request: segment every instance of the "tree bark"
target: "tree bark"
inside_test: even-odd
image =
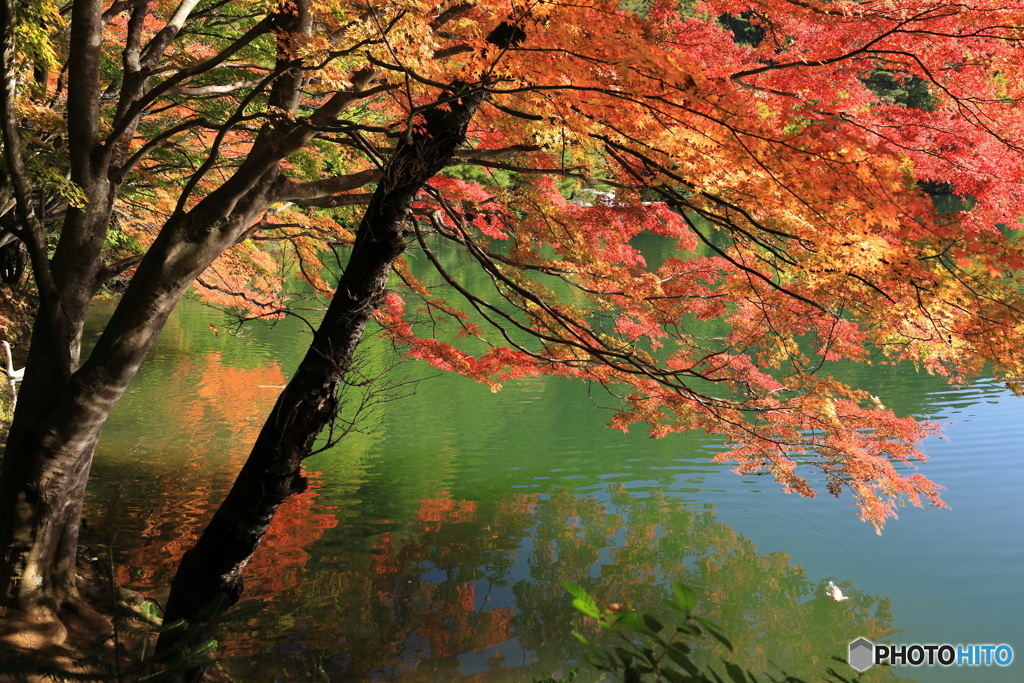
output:
[[[16,83],[14,34],[16,4],[6,1],[1,22],[4,42],[4,150],[15,190],[21,235],[29,250],[40,294],[40,307],[33,332],[25,379],[0,470],[0,602],[25,607],[27,595],[58,604],[74,595],[74,563],[79,515],[91,448],[84,459],[60,462],[56,469],[35,461],[27,439],[66,386],[77,366],[85,313],[95,291],[94,282],[115,190],[94,155],[98,142],[99,117],[98,92],[101,25],[97,21],[103,9],[99,0],[86,0],[73,6],[69,50],[74,82],[68,93],[69,106],[77,112],[68,130],[72,180],[89,199],[84,209],[69,210],[52,262],[47,260],[45,239],[32,202],[30,184],[22,160],[14,106]],[[65,495],[49,495],[54,476],[66,480]],[[27,543],[35,546],[34,552],[23,552]]]
[[[276,166],[260,175],[241,201],[236,200],[230,214],[206,211],[202,203],[196,210],[172,220],[148,252],[88,360],[66,382],[56,396],[46,396],[30,383],[34,379],[28,371],[3,461],[0,489],[0,577],[3,581],[1,601],[23,607],[42,601],[59,604],[74,597],[74,562],[82,500],[93,452],[108,414],[128,386],[171,311],[198,275],[258,217],[277,178]],[[62,335],[39,324],[33,335],[34,348],[67,343],[76,333],[65,328]]]
[[[130,383],[171,311],[201,272],[238,239],[270,203],[280,184],[279,159],[307,142],[309,135],[291,128],[279,136],[274,130],[263,135],[235,175],[188,212],[173,216],[150,247],[88,360],[62,382],[39,371],[33,363],[52,368],[44,353],[57,354],[75,348],[81,334],[75,318],[62,329],[54,330],[43,320],[37,321],[25,380],[0,471],[0,587],[0,603],[24,605],[42,600],[57,603],[75,597],[73,567],[81,500],[94,448],[108,414]]]
[[[219,612],[238,601],[243,589],[242,571],[264,536],[277,508],[285,498],[306,488],[300,464],[310,454],[315,438],[336,415],[339,383],[349,368],[367,322],[384,297],[392,264],[405,249],[402,227],[423,184],[450,162],[457,146],[465,140],[466,127],[484,97],[482,90],[457,88],[444,96],[445,107],[436,107],[427,112],[425,129],[400,143],[384,169],[381,180],[359,226],[351,255],[327,312],[301,364],[276,403],[234,485],[194,547],[186,552],[173,580],[165,614],[165,625],[184,620],[190,627],[207,622]],[[167,657],[188,639],[188,628],[163,632],[158,645],[158,656]]]
[[[71,178],[88,198],[83,209],[69,208],[52,260],[47,259],[45,238],[33,213],[30,189],[22,164],[13,106],[17,73],[13,72],[15,3],[5,0],[0,7],[0,28],[3,32],[3,123],[4,150],[18,197],[19,219],[30,250],[40,294],[40,312],[35,323],[25,377],[0,469],[0,605],[24,610],[59,606],[77,599],[74,567],[82,503],[94,449],[107,416],[128,386],[171,311],[198,276],[254,223],[280,190],[279,160],[305,145],[313,135],[311,127],[297,120],[286,126],[263,126],[249,154],[232,176],[190,210],[174,213],[147,253],[88,360],[79,367],[81,336],[88,307],[101,283],[103,245],[121,174],[117,166],[124,154],[119,139],[134,130],[150,90],[138,67],[157,63],[195,3],[182,3],[173,19],[141,55],[140,30],[131,30],[124,56],[126,75],[114,127],[121,135],[102,141],[99,104],[102,10],[101,0],[83,0],[72,5],[69,51],[68,130]],[[300,82],[284,77],[272,86],[272,95],[288,111]],[[266,32],[271,24],[264,20],[245,35]],[[141,23],[145,12],[134,12],[133,25]],[[301,0],[295,6],[305,8],[309,2]]]

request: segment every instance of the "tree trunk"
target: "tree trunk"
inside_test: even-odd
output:
[[[385,295],[391,266],[405,248],[402,230],[417,193],[428,180],[450,161],[457,146],[464,141],[467,125],[484,97],[480,89],[449,93],[459,98],[427,113],[425,131],[400,144],[384,170],[381,181],[358,228],[354,247],[333,299],[298,370],[277,401],[235,483],[195,546],[185,553],[173,581],[165,615],[165,625],[183,620],[190,626],[200,625],[239,600],[243,588],[242,571],[263,537],[279,504],[290,495],[303,490],[306,484],[299,465],[309,455],[315,438],[336,415],[339,383],[349,368],[366,324]],[[170,657],[175,647],[188,642],[188,628],[163,632],[158,645],[158,656]]]
[[[58,607],[77,598],[74,567],[81,508],[94,449],[107,416],[129,384],[171,311],[199,274],[248,230],[272,201],[283,181],[279,172],[280,159],[304,146],[315,133],[309,125],[297,120],[288,125],[264,125],[238,170],[188,212],[178,211],[168,221],[147,253],[88,360],[79,368],[81,337],[88,306],[105,277],[101,254],[121,174],[119,164],[128,145],[104,139],[100,110],[103,0],[80,0],[72,3],[68,66],[68,133],[71,179],[87,198],[83,208],[69,208],[51,261],[48,257],[46,238],[35,212],[36,200],[21,155],[16,113],[15,2],[0,0],[0,24],[4,81],[0,99],[4,152],[17,198],[20,231],[29,248],[41,301],[16,412],[0,467],[0,608]],[[134,25],[124,55],[126,73],[116,115],[126,138],[143,114],[134,108],[149,88],[143,75],[154,67],[181,26],[168,26],[151,42],[141,62],[141,23],[147,14],[144,5],[133,12]],[[293,114],[302,80],[286,67],[271,89],[271,102]],[[308,0],[297,0],[279,21],[291,33],[309,33]],[[270,28],[262,22],[251,29],[255,35]],[[281,49],[287,49],[294,36],[282,40]]]
[[[222,212],[208,213],[203,205],[172,220],[149,250],[88,360],[59,387],[59,378],[48,378],[30,364],[44,352],[66,353],[80,335],[80,328],[53,331],[41,320],[34,331],[30,363],[0,470],[0,565],[0,603],[26,608],[34,603],[60,604],[75,597],[74,564],[82,500],[94,449],[107,416],[130,383],[171,311],[198,275],[256,219],[267,203],[266,197],[277,177],[276,167],[261,176],[227,218]]]
[[[5,2],[0,17],[4,43],[3,133],[5,154],[16,195],[20,235],[30,252],[41,301],[33,332],[25,376],[0,471],[0,605],[19,606],[59,605],[75,596],[74,565],[81,505],[95,440],[86,439],[79,444],[80,456],[73,458],[38,458],[38,449],[47,450],[50,444],[39,441],[40,431],[67,388],[78,365],[82,331],[89,304],[96,291],[101,252],[117,186],[106,177],[107,161],[94,154],[99,144],[99,108],[98,95],[102,1],[86,0],[73,4],[69,49],[71,57],[68,104],[76,113],[68,128],[71,179],[87,198],[86,207],[69,209],[51,262],[47,257],[46,239],[35,213],[35,199],[21,156],[20,139],[14,105],[18,80],[14,61],[15,3]]]

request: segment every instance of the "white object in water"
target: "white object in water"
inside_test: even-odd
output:
[[[833,583],[835,582],[829,581],[827,591],[830,597],[834,600],[839,602],[851,599],[847,596],[844,596],[840,588]]]
[[[22,380],[25,372],[25,368],[15,370],[13,366],[13,359],[10,344],[5,340],[0,340],[6,351],[7,373],[9,380],[13,382]]]

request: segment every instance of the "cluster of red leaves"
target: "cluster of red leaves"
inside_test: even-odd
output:
[[[880,527],[902,502],[940,504],[934,483],[905,469],[924,458],[917,445],[933,428],[887,410],[865,393],[828,377],[829,362],[907,361],[959,381],[990,364],[1001,377],[1022,377],[1024,247],[1010,227],[1024,214],[1024,135],[1019,124],[1024,66],[1024,2],[926,0],[706,0],[685,16],[674,1],[656,0],[642,18],[613,2],[535,3],[411,1],[391,6],[322,2],[311,5],[317,29],[307,36],[274,35],[309,67],[302,111],[317,111],[362,70],[373,70],[376,91],[281,167],[290,182],[312,187],[333,177],[364,174],[383,163],[401,137],[422,129],[424,115],[454,83],[488,92],[454,166],[431,180],[412,208],[409,246],[446,289],[445,297],[403,261],[377,319],[388,337],[416,358],[498,388],[507,379],[542,373],[604,383],[622,402],[611,426],[647,425],[655,437],[694,427],[723,435],[734,447],[719,457],[734,460],[740,473],[770,471],[787,490],[814,495],[801,465],[820,467],[830,492],[853,491],[864,519]],[[290,244],[303,274],[316,290],[328,292],[319,255],[326,246],[350,241],[361,197],[349,186],[332,200],[277,205],[205,275],[203,296],[265,314],[280,310],[284,275],[260,244]],[[219,163],[204,176],[190,202],[228,179],[251,145],[258,128],[197,128],[174,141],[185,154],[219,144]],[[866,85],[866,74],[881,70],[924,83],[935,102],[926,110],[884,101]],[[136,169],[152,196],[144,208],[173,214],[180,185],[162,157]],[[970,209],[941,215],[920,188],[921,181],[942,182],[972,202]],[[271,64],[253,47],[252,62],[223,67],[223,81],[264,78]],[[180,97],[163,109],[164,120],[210,114],[210,99]],[[675,250],[653,266],[640,250],[645,233],[671,239]],[[743,43],[713,17],[744,16],[762,38]],[[226,96],[254,118],[282,116],[247,99],[248,86]],[[185,43],[172,61],[182,68],[207,58],[201,45]],[[498,48],[491,32],[502,25],[520,38]],[[124,211],[146,223],[138,207]],[[125,31],[120,18],[108,30]]]

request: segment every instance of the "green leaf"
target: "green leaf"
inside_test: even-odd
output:
[[[665,599],[663,603],[675,610],[686,613],[688,612],[685,607],[675,600],[671,599]]]
[[[685,623],[677,626],[676,628],[677,632],[685,633],[694,636],[699,636],[703,634],[700,628],[692,624]]]
[[[589,595],[580,585],[570,581],[566,581],[562,584],[566,591],[575,597],[582,600],[589,600],[593,602],[592,598]]]
[[[649,615],[643,614],[642,617],[644,622],[648,628],[655,633],[659,633],[664,629],[664,625],[658,620],[654,617]]]
[[[687,679],[680,673],[672,669],[662,669],[660,673],[662,677],[670,683],[684,683]]]
[[[219,642],[215,639],[211,638],[198,645],[195,649],[190,652],[191,655],[198,657],[209,655],[216,651]]]
[[[676,600],[686,613],[692,612],[696,604],[696,595],[693,590],[677,581],[671,583]]]
[[[154,622],[159,618],[159,614],[155,604],[151,601],[145,601],[140,607],[140,613],[143,619],[150,622]]]
[[[713,622],[701,617],[695,616],[693,618],[700,622],[711,635],[722,644],[731,652],[733,651],[733,646],[730,640],[719,631],[717,629]]]
[[[576,598],[572,602],[572,606],[579,611],[587,616],[594,618],[599,618],[600,614],[596,607],[596,604],[591,600],[588,601]]]
[[[563,583],[563,587],[575,598],[572,603],[573,607],[587,616],[594,618],[599,618],[600,614],[596,602],[580,585],[567,581]]]
[[[586,656],[591,663],[595,663],[589,659],[600,654],[594,646],[582,635],[577,632],[573,632],[572,635],[586,647],[587,651]]]
[[[736,683],[748,683],[747,679],[742,669],[737,665],[727,661],[723,661],[726,667],[727,672],[730,678]]]
[[[638,612],[631,612],[619,615],[616,620],[616,624],[631,630],[649,634],[654,636],[656,632],[651,629],[646,622],[645,615]]]
[[[616,647],[615,650],[618,655],[624,666],[629,667],[634,660],[634,654],[621,647]]]
[[[188,630],[188,622],[184,619],[179,619],[170,623],[164,623],[157,631],[161,633],[183,632]]]
[[[666,654],[670,660],[681,667],[692,676],[699,676],[699,671],[695,664],[690,660],[686,653],[681,652],[675,649],[670,648]]]

